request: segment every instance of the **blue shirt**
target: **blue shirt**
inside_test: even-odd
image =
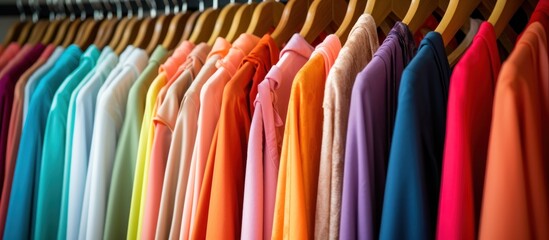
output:
[[[390,151],[380,232],[380,239],[435,239],[442,159],[445,135],[446,111],[450,71],[441,35],[435,32],[429,32],[422,41],[415,56],[404,70],[399,91],[396,117],[392,143]]]
[[[86,76],[95,65],[100,51],[92,44],[81,57],[79,65],[63,82],[56,92],[53,99],[46,125],[42,151],[42,158],[38,184],[36,216],[36,220],[34,223],[34,230],[35,236],[39,236],[46,239],[55,239],[57,236],[57,230],[59,222],[62,196],[63,174],[65,159],[65,136],[69,101],[73,91]]]
[[[13,178],[12,189],[5,226],[4,239],[29,239],[33,234],[31,231],[31,224],[34,220],[36,205],[36,195],[41,163],[43,134],[54,94],[65,78],[78,66],[80,57],[83,52],[75,45],[71,45],[64,52],[52,68],[40,81],[31,99],[28,112],[29,118],[26,119],[23,126],[19,149]]]

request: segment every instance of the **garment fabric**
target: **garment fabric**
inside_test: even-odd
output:
[[[280,61],[270,69],[265,78],[258,86],[258,93],[254,103],[255,108],[251,122],[248,142],[243,205],[242,222],[241,239],[271,239],[274,205],[276,194],[276,185],[284,127],[292,83],[296,74],[307,61],[315,48],[308,44],[306,40],[298,34],[294,34],[280,53]]]
[[[546,32],[543,26],[537,21],[528,26],[509,57],[502,66],[496,85],[486,167],[479,235],[479,239],[549,239],[549,231],[546,227],[549,221],[548,190],[549,164],[547,160],[549,156],[549,129],[546,124],[549,120],[549,69],[545,66],[549,64]]]
[[[167,51],[163,46],[158,46],[153,52],[146,67],[138,78],[129,90],[124,121],[122,125],[117,147],[116,152],[108,197],[105,222],[104,239],[122,239],[126,238],[129,216],[132,191],[131,187],[133,183],[134,172],[137,156],[138,143],[145,106],[146,96],[147,90],[157,74],[160,66],[167,58]]]
[[[125,116],[125,107],[127,104],[127,98],[129,90],[134,82],[147,64],[148,60],[148,56],[145,50],[136,48],[129,56],[118,75],[97,99],[95,116],[88,168],[88,176],[87,181],[91,181],[89,193],[90,197],[88,208],[88,218],[85,239],[100,239],[103,235],[105,215],[113,163],[115,157],[117,141],[119,136],[121,126]],[[79,233],[81,239],[82,232]]]
[[[173,125],[168,125],[172,132],[171,142],[167,144],[168,151],[164,177],[160,195],[161,195],[159,214],[155,234],[155,238],[160,239],[168,239],[171,227],[180,228],[183,207],[176,208],[176,198],[180,198],[182,203],[185,196],[185,188],[178,189],[177,185],[179,181],[184,181],[181,187],[186,187],[189,165],[191,161],[192,149],[194,145],[194,136],[197,129],[196,124],[199,104],[198,97],[200,89],[206,80],[215,72],[216,68],[215,63],[227,53],[231,44],[222,38],[217,38],[209,53],[204,56],[203,65],[198,72],[193,72],[193,68],[198,67],[199,63],[193,63],[194,67],[183,73],[178,81],[183,81],[191,77],[193,80],[191,84],[185,92],[181,100],[172,98],[174,100],[170,107],[161,107],[157,113],[157,117],[164,115],[166,120],[174,119],[166,122]],[[165,105],[170,102],[169,98],[173,95],[167,92],[167,98],[163,105]],[[190,103],[188,99],[190,95],[197,98],[192,99]],[[197,46],[192,52],[196,51],[201,46]],[[182,105],[176,110],[176,108],[178,104]],[[174,98],[179,94],[173,94]]]
[[[191,165],[188,180],[182,170],[177,185],[177,189],[186,189],[186,195],[177,195],[174,207],[175,211],[170,232],[170,238],[176,238],[187,239],[191,237],[192,232],[195,222],[203,180],[205,170],[210,146],[212,142],[213,136],[219,117],[222,101],[224,87],[236,72],[239,65],[242,60],[259,42],[259,38],[250,34],[241,34],[228,51],[225,57],[219,58],[215,65],[216,71],[207,80],[202,87],[199,95],[200,108],[198,114],[198,123],[195,144],[192,155]],[[183,215],[178,214],[181,208],[183,211]]]
[[[68,229],[67,235],[76,236],[81,239],[85,237],[87,233],[88,221],[91,184],[91,175],[89,171],[89,162],[93,133],[94,122],[88,122],[90,128],[84,128],[80,129],[92,129],[87,135],[73,133],[73,146],[72,148],[70,184],[69,189],[79,189],[69,196],[69,211],[68,215],[76,217],[74,221],[78,221],[79,227]],[[112,69],[107,79],[102,82],[100,87],[96,94],[89,100],[93,104],[97,104],[97,99],[100,99],[103,93],[114,80],[118,77],[130,55],[136,48],[130,45],[126,47],[120,56],[118,64]],[[88,119],[95,121],[95,113],[96,105],[94,105],[94,115]],[[84,151],[74,151],[77,149],[87,149]],[[78,154],[86,154],[81,156]]]
[[[3,70],[17,54],[21,49],[22,48],[18,43],[14,42],[12,42],[6,47],[5,48],[0,55],[0,75],[2,75],[2,74],[4,70]]]
[[[70,45],[63,53],[56,62],[50,71],[42,77],[32,96],[29,107],[29,116],[34,116],[25,120],[24,125],[19,146],[20,146],[16,163],[4,234],[4,239],[27,239],[34,236],[32,232],[32,223],[34,222],[36,211],[36,201],[39,176],[42,154],[42,149],[43,137],[47,118],[54,94],[65,78],[78,66],[80,57],[83,52],[75,45]]]
[[[328,75],[324,94],[323,109],[322,148],[320,162],[315,221],[315,239],[326,235],[330,239],[338,239],[341,204],[345,144],[350,102],[352,89],[356,76],[368,63],[372,58],[379,46],[376,25],[372,16],[368,14],[362,14],[353,27],[345,44],[342,48]]]
[[[278,60],[279,50],[271,36],[266,34],[259,41],[252,51],[244,58],[235,74],[224,88],[221,109],[208,159],[208,166],[203,181],[211,183],[202,185],[200,201],[197,211],[196,222],[192,234],[192,239],[217,239],[221,238],[240,239],[243,195],[244,185],[244,168],[246,164],[246,153],[248,137],[252,114],[254,110],[253,100],[257,94],[257,87],[270,69]]]
[[[157,99],[162,89],[175,75],[179,66],[184,62],[194,46],[191,42],[186,41],[176,48],[172,56],[166,60],[166,62],[159,67],[159,73],[147,91],[146,105],[140,132],[138,150],[135,169],[129,219],[127,237],[131,239],[141,239],[141,232],[144,213],[146,189],[148,177],[147,175],[150,162],[150,156],[154,132],[153,118],[157,110],[157,105],[161,103],[161,98]]]
[[[19,142],[21,135],[23,121],[22,117],[23,113],[23,105],[25,85],[35,73],[39,71],[48,60],[48,58],[53,58],[53,53],[55,49],[55,45],[48,45],[44,50],[40,56],[31,67],[28,68],[20,77],[15,86],[12,108],[10,118],[5,157],[5,172],[0,201],[0,236],[3,236],[4,226],[9,202],[13,177],[17,155],[16,155],[19,148]]]
[[[39,57],[41,53],[45,48],[45,46],[41,44],[26,44],[6,66],[2,70],[0,74],[0,99],[0,155],[5,156],[7,152],[7,148],[8,134],[10,126],[10,120],[14,98],[15,86],[20,77]],[[2,190],[5,174],[6,159],[2,157],[0,160],[0,191]]]
[[[164,183],[164,179],[168,156],[173,133],[181,102],[185,93],[191,84],[194,78],[202,67],[211,48],[205,43],[200,43],[194,47],[188,56],[186,61],[179,67],[178,72],[184,69],[182,72],[167,89],[163,102],[158,107],[156,115],[153,119],[155,126],[155,130],[151,154],[150,166],[148,174],[149,180],[146,188],[145,201],[145,208],[143,228],[141,234],[143,239],[151,239],[155,238],[158,220],[161,213],[171,220],[171,216],[167,216],[173,209],[161,209],[162,188]],[[183,131],[189,131],[185,128]]]
[[[65,50],[65,48],[58,46],[54,51],[46,63],[37,70],[29,79],[25,87],[24,94],[23,109],[23,113],[22,124],[25,122],[27,115],[31,98],[39,83],[42,78],[55,64]]]
[[[336,35],[328,35],[321,44],[317,46],[307,62],[296,75],[293,82],[287,114],[278,176],[272,235],[272,239],[310,239],[314,237],[317,188],[320,161],[322,134],[322,125],[323,119],[321,115],[326,79],[330,70],[334,63],[342,45]]]
[[[414,55],[415,51],[415,45],[413,37],[407,26],[401,22],[397,22],[366,67],[358,74],[352,90],[345,149],[345,158],[341,208],[340,239],[377,239],[379,234],[387,165],[397,106],[399,87],[403,71]]]
[[[45,128],[42,151],[42,157],[38,182],[36,217],[34,224],[34,233],[38,236],[44,237],[50,239],[56,239],[60,220],[63,182],[65,159],[65,140],[67,119],[69,102],[73,91],[95,65],[100,53],[96,46],[91,45],[82,55],[78,66],[63,82],[59,87],[54,95],[47,119]]]
[[[446,133],[438,214],[437,239],[475,239],[478,235],[479,220],[482,201],[485,170],[490,132],[494,94],[501,65],[494,28],[489,22],[483,22],[471,45],[454,68],[451,78],[447,112]]]
[[[446,112],[450,71],[441,35],[436,32],[429,32],[422,41],[415,56],[404,70],[400,84],[395,124],[389,158],[384,196],[380,233],[380,239],[431,239],[435,237],[441,169],[445,134]]]
[[[82,172],[78,173],[77,169],[87,169],[89,150],[93,128],[93,116],[95,113],[95,108],[96,94],[102,84],[107,78],[118,62],[118,57],[110,47],[106,47],[102,50],[95,66],[78,85],[71,94],[68,106],[68,111],[66,124],[65,145],[65,163],[63,173],[63,184],[61,206],[61,213],[57,236],[58,239],[76,239],[78,235],[78,231],[80,222],[80,218],[86,173]],[[75,155],[73,158],[73,151]]]

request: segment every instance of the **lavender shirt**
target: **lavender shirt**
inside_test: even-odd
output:
[[[401,22],[397,22],[371,61],[357,76],[352,92],[345,153],[344,173],[340,233],[341,239],[378,239],[387,166],[392,133],[396,112],[398,91],[401,77],[404,68],[410,61],[415,51],[413,38],[407,26]]]

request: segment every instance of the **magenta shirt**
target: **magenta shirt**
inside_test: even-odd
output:
[[[0,134],[0,156],[6,156],[6,149],[9,129],[9,125],[14,96],[15,86],[19,78],[38,58],[45,48],[45,45],[39,44],[32,45],[26,44],[4,68],[0,77],[0,112],[1,116],[0,119],[1,123]],[[5,158],[1,158],[0,163],[0,185],[0,192],[3,184],[4,176]]]

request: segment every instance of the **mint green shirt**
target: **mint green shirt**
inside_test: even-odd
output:
[[[146,93],[151,83],[158,74],[158,70],[161,64],[167,59],[168,55],[167,50],[160,46],[158,46],[153,53],[146,68],[132,86],[129,93],[126,109],[126,116],[123,123],[116,151],[108,198],[105,226],[103,239],[126,239],[130,208],[135,164],[135,159],[137,159],[137,150],[142,119],[145,106]]]
[[[86,131],[93,126],[93,122],[88,126],[85,124],[74,124],[81,121],[75,121],[76,109],[84,111],[89,108],[87,115],[93,115],[95,103],[95,95],[89,94],[85,91],[89,85],[96,85],[98,90],[118,61],[118,57],[108,45],[103,49],[95,67],[90,72],[80,83],[73,92],[69,101],[68,116],[66,128],[65,149],[65,163],[63,175],[63,183],[60,221],[58,229],[58,239],[74,239],[74,236],[68,236],[67,228],[76,229],[79,227],[79,218],[75,217],[75,211],[69,211],[69,207],[74,204],[69,201],[69,196],[75,195],[78,190],[84,191],[82,189],[71,189],[71,170],[72,160],[73,138],[75,127]],[[68,216],[70,212],[72,215]]]
[[[81,57],[79,65],[63,82],[57,90],[54,96],[47,119],[44,138],[37,196],[37,205],[36,220],[34,224],[34,236],[46,239],[53,239],[57,238],[57,231],[59,222],[62,194],[63,176],[63,172],[65,161],[65,135],[69,101],[73,91],[95,65],[99,55],[99,50],[92,44]]]

